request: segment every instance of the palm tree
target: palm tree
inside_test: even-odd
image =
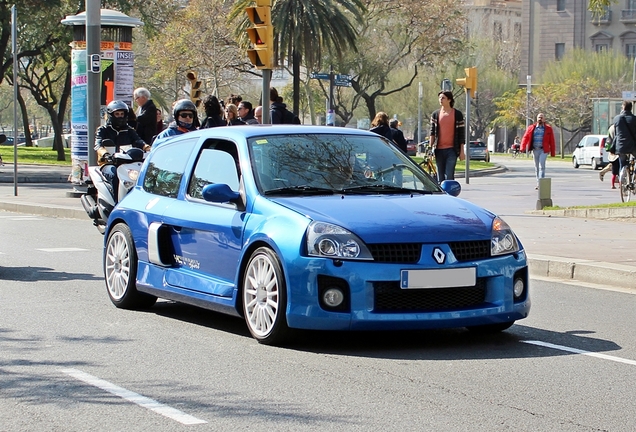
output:
[[[354,25],[363,21],[365,10],[365,6],[361,0],[274,0],[271,15],[274,31],[276,58],[278,65],[284,58],[291,59],[293,79],[293,112],[298,116],[299,109],[300,65],[303,60],[306,68],[310,70],[320,68],[321,59],[326,52],[336,57],[349,50],[356,49],[357,32]],[[252,4],[252,0],[237,0],[228,18],[233,21],[242,13],[244,9]],[[249,25],[249,21],[245,17],[236,28],[236,34],[247,42],[244,31]]]

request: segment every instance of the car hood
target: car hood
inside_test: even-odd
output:
[[[344,227],[357,235],[366,243],[408,242],[412,243],[427,242],[440,242],[490,239],[493,214],[467,201],[444,194],[432,195],[347,195],[269,198],[271,201],[304,215],[313,220],[328,222]]]

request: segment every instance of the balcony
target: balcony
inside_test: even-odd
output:
[[[621,20],[619,20],[623,23],[630,24],[636,23],[636,9],[624,9],[626,10],[621,10]]]
[[[607,25],[611,23],[612,14],[612,10],[606,9],[605,13],[603,15],[597,16],[592,16],[590,20],[590,23],[594,25]]]

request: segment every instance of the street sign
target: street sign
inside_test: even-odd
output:
[[[625,100],[631,101],[636,100],[636,91],[622,91],[622,99]]]
[[[91,69],[90,69],[92,73],[100,73],[101,71],[101,58],[99,54],[93,54],[89,57],[91,57]]]
[[[329,80],[330,78],[330,74],[328,73],[319,73],[313,72],[310,74],[310,78],[312,79]]]
[[[342,74],[337,74],[336,76],[335,74],[335,79],[334,84],[337,86],[351,87],[351,77],[350,75]]]

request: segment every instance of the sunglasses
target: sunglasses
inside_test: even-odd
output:
[[[180,112],[179,117],[184,118],[192,118],[195,116],[191,113],[181,113]]]

